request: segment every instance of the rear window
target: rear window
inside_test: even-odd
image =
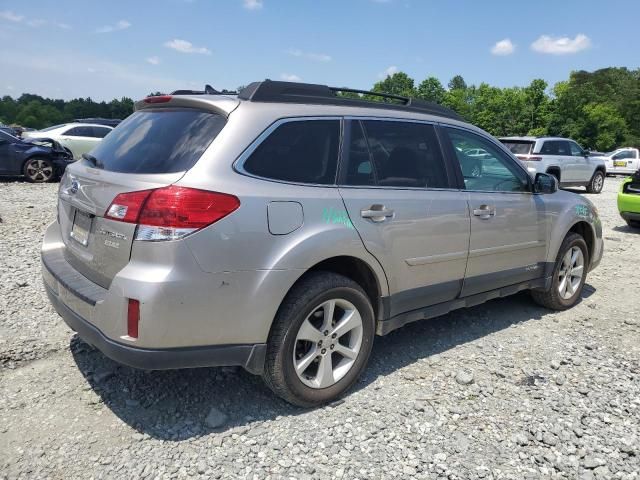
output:
[[[245,162],[243,167],[248,173],[262,177],[289,182],[319,184],[329,185],[335,182],[340,134],[340,122],[336,120],[307,120],[303,121],[291,121],[278,126],[270,136],[262,142]]]
[[[530,154],[533,146],[533,142],[524,141],[502,140],[501,141],[513,154],[520,155],[526,155]]]
[[[188,170],[194,165],[225,125],[226,119],[219,115],[195,109],[167,109],[144,109],[131,115],[101,141],[91,153],[96,159],[99,166],[105,170],[126,173],[154,174],[159,173],[174,173]]]

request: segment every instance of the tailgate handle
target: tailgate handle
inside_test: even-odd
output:
[[[382,222],[386,220],[386,218],[390,218],[394,216],[394,210],[388,209],[383,205],[375,204],[365,209],[361,210],[361,217],[369,219],[375,222]]]

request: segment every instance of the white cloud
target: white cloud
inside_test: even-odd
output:
[[[4,10],[6,11],[0,11],[0,19],[3,19],[8,21],[15,22],[17,23],[22,21],[25,17],[22,15],[17,14],[9,10]]]
[[[198,47],[194,46],[191,42],[181,39],[174,39],[164,43],[164,46],[182,53],[193,53],[209,55],[212,53],[208,48],[204,47]]]
[[[114,25],[106,25],[97,29],[95,33],[110,33],[116,31],[124,30],[131,27],[132,24],[126,20],[120,20]]]
[[[397,66],[393,65],[394,66],[390,66],[378,75],[380,79],[385,79],[389,76],[391,76],[399,72],[399,70]]]
[[[573,39],[569,37],[554,37],[546,35],[541,36],[531,44],[531,49],[537,52],[541,53],[557,55],[572,54],[587,49],[591,46],[591,41],[585,34],[577,34]]]
[[[42,95],[68,98],[89,97],[107,100],[124,96],[135,98],[141,98],[152,91],[171,91],[182,88],[188,83],[187,79],[172,78],[164,75],[150,75],[143,72],[138,65],[118,63],[92,56],[85,56],[75,51],[45,50],[45,47],[40,47],[32,52],[0,51],[0,65],[6,66],[6,73],[3,68],[3,79],[10,85],[15,85],[15,93],[30,92],[37,92]],[[47,82],[42,82],[43,75],[47,77]],[[205,84],[204,78],[197,84]]]
[[[298,75],[286,73],[282,73],[280,76],[282,80],[292,82],[298,82],[302,81],[301,77],[298,76]]]
[[[507,38],[497,42],[491,49],[491,54],[499,56],[505,56],[510,55],[515,52],[516,47],[509,38]]]
[[[292,49],[287,50],[287,53],[292,56],[298,57],[320,62],[328,62],[332,60],[331,56],[327,54],[321,53],[306,52],[299,49]]]
[[[33,19],[27,21],[27,25],[31,27],[35,27],[36,28],[42,26],[46,23],[46,21],[42,19]]]
[[[263,8],[263,0],[243,0],[243,7],[248,10],[258,10]]]
[[[160,64],[161,61],[159,57],[157,56],[152,56],[147,58],[146,57],[146,62],[153,65],[157,65]]]
[[[54,25],[59,28],[67,30],[71,29],[71,26],[68,24],[60,22],[54,22]]]

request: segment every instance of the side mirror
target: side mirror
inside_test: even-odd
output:
[[[591,155],[591,151],[587,149],[588,150],[584,150],[584,156],[587,157]]]
[[[547,194],[551,194],[557,192],[558,188],[558,183],[556,178],[552,175],[545,173],[537,173],[535,177],[534,186],[534,193]]]

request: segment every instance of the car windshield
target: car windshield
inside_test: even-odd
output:
[[[68,124],[58,124],[60,125],[56,125],[52,126],[39,130],[39,132],[46,132],[51,131],[65,126]]]
[[[108,135],[101,142],[90,154],[96,159],[96,165],[105,170],[126,173],[174,173],[188,170],[198,161],[203,153],[224,127],[226,120],[223,116],[201,110],[185,108],[159,108],[138,111],[130,116]]]
[[[506,140],[500,140],[512,153],[517,154],[521,154],[525,155],[530,154],[533,146],[533,142],[528,141],[524,141]]]

